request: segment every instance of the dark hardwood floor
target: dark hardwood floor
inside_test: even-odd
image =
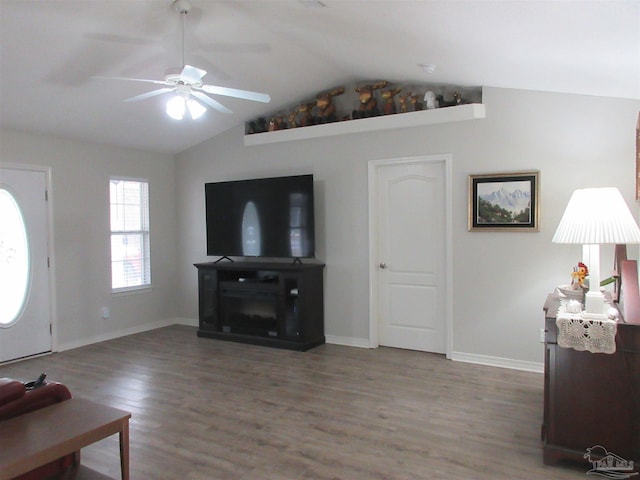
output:
[[[46,371],[49,379],[65,383],[75,395],[131,411],[131,476],[133,480],[176,479],[290,480],[451,479],[487,480],[506,479],[584,479],[590,464],[555,467],[543,466],[540,433],[543,405],[543,375],[448,361],[440,355],[386,348],[371,350],[326,344],[304,353],[198,338],[194,327],[172,326],[0,367],[0,376],[27,381]],[[82,463],[119,479],[117,435],[82,450]]]

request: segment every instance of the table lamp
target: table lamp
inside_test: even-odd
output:
[[[589,254],[589,290],[585,296],[585,308],[582,316],[597,319],[607,319],[604,296],[600,290],[600,244],[635,244],[640,243],[640,230],[629,209],[618,189],[613,187],[579,189],[574,191],[552,239],[553,243],[578,244],[584,245]]]

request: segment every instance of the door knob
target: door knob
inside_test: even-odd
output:
[[[381,269],[385,269],[387,267],[386,263],[382,262],[379,265],[379,266]]]

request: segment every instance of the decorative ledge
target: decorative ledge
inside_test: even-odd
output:
[[[283,142],[348,134],[432,125],[472,120],[486,118],[485,104],[468,104],[457,106],[411,112],[324,124],[276,131],[245,135],[244,140],[244,146],[252,146]]]

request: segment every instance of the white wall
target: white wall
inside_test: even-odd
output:
[[[0,134],[0,165],[13,164],[30,164],[50,167],[52,187],[50,197],[53,207],[53,265],[55,276],[55,315],[58,347],[64,349],[150,328],[157,325],[173,323],[175,316],[174,302],[176,286],[175,278],[177,237],[174,182],[175,176],[173,156],[65,140],[4,130]],[[109,199],[109,179],[112,175],[147,178],[150,183],[150,222],[153,290],[133,295],[112,296],[110,272]],[[110,307],[110,319],[101,319],[102,306]]]
[[[177,306],[178,317],[197,319],[197,278],[193,263],[213,260],[205,255],[204,182],[313,172],[316,182],[317,257],[326,263],[325,298],[325,332],[329,336],[361,343],[369,337],[368,276],[367,161],[442,153],[453,154],[453,274],[454,302],[453,349],[455,358],[498,364],[510,364],[523,367],[540,365],[544,354],[538,339],[543,320],[542,307],[545,297],[558,283],[567,283],[572,266],[580,260],[581,247],[554,245],[550,240],[573,189],[588,186],[618,186],[636,215],[638,210],[633,198],[635,128],[639,101],[491,88],[485,88],[483,101],[487,109],[487,119],[459,123],[314,139],[244,148],[242,127],[232,129],[177,156],[176,163],[177,208],[179,233],[177,278],[181,288]],[[467,178],[469,174],[527,170],[541,170],[541,217],[539,233],[467,232]],[[603,274],[612,262],[611,251],[604,248]]]

